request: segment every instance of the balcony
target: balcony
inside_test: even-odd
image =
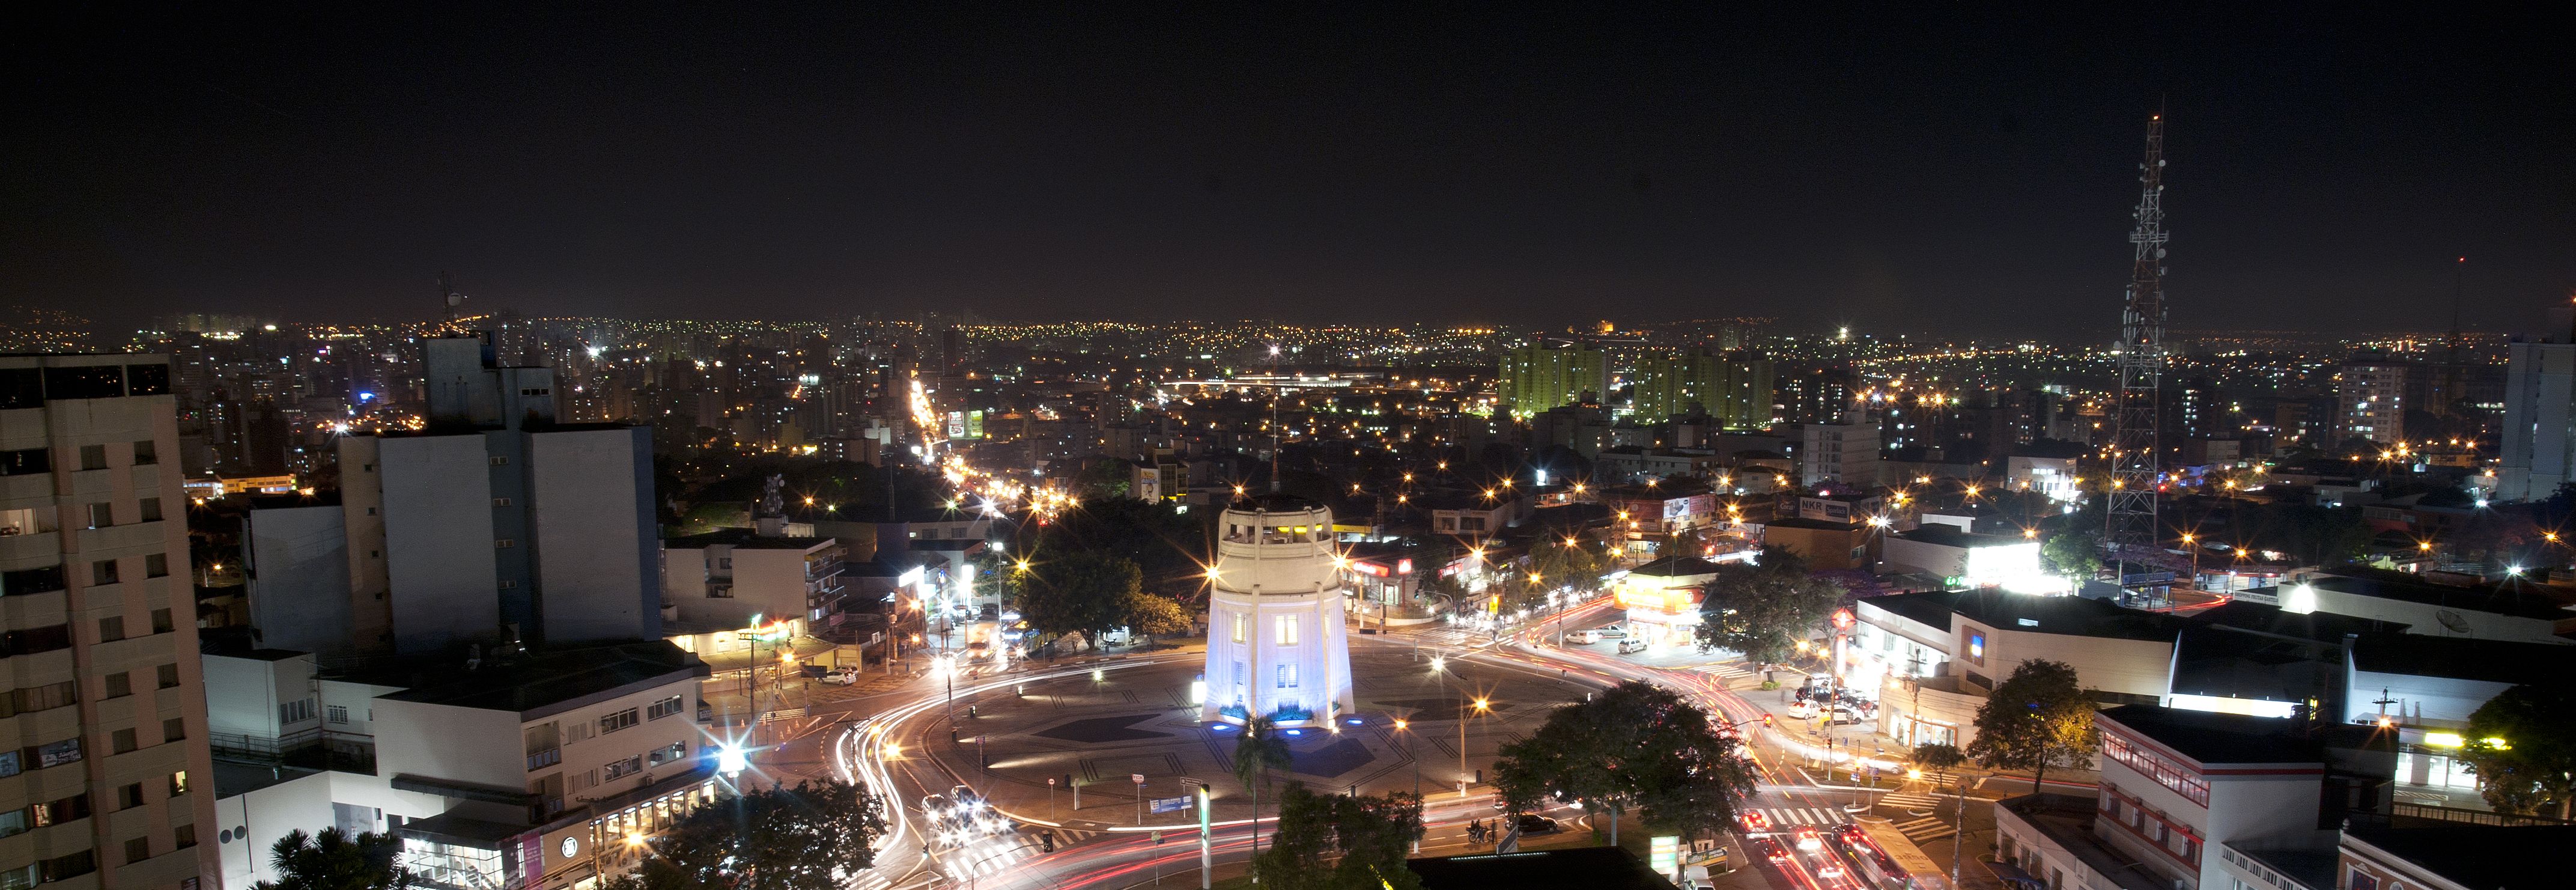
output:
[[[370,775],[375,775],[377,770],[375,743],[372,735],[323,730],[316,728],[276,737],[211,732],[208,744],[213,755],[220,759]]]
[[[526,756],[527,771],[532,772],[561,763],[562,758],[561,750],[558,746]]]

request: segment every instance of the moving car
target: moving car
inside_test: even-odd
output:
[[[1738,819],[1746,833],[1763,833],[1771,830],[1771,824],[1766,815],[1757,810],[1747,810],[1739,814]]]
[[[1767,837],[1756,839],[1754,844],[1755,850],[1768,861],[1774,863],[1785,863],[1789,857],[1785,848],[1776,841]]]
[[[1521,814],[1516,817],[1516,825],[1521,835],[1547,834],[1556,833],[1562,830],[1560,824],[1554,819],[1532,814]]]
[[[1823,841],[1819,833],[1813,827],[1800,827],[1794,835],[1795,846],[1800,850],[1813,852],[1823,849]]]
[[[855,668],[840,668],[842,669],[828,671],[817,678],[821,683],[836,685],[852,685],[858,682],[860,672]]]

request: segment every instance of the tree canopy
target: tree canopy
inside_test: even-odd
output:
[[[1616,838],[1615,816],[1638,807],[1649,828],[1691,836],[1724,830],[1734,816],[1736,803],[1754,790],[1755,772],[1736,739],[1721,735],[1707,713],[1670,690],[1631,680],[1586,701],[1559,707],[1533,735],[1503,747],[1495,779],[1507,806],[1517,813],[1535,810],[1548,797],[1579,800],[1592,812],[1612,817],[1612,840]]]
[[[2548,809],[2559,819],[2569,819],[2576,802],[2576,684],[2564,680],[2510,687],[2472,713],[2461,754],[2482,781],[2481,795],[2497,810],[2512,813],[2538,813]]]
[[[1272,847],[1257,854],[1251,864],[1262,886],[1276,890],[1417,890],[1420,879],[1404,866],[1412,844],[1424,834],[1421,801],[1411,793],[1398,792],[1383,796],[1318,795],[1295,781],[1282,788]],[[1321,865],[1330,857],[1339,857],[1330,868]]]
[[[2034,769],[2034,790],[2039,790],[2048,766],[2087,767],[2100,742],[2093,720],[2095,704],[2079,685],[2075,668],[2059,661],[2032,660],[2021,663],[1993,691],[1973,721],[1978,734],[1964,752],[1988,769]]]
[[[1844,598],[1842,587],[1810,574],[1806,562],[1783,548],[1769,548],[1763,552],[1759,566],[1732,562],[1719,567],[1715,577],[1703,587],[1702,619],[1695,636],[1700,649],[1725,649],[1739,652],[1758,664],[1784,662],[1794,654],[1796,643],[1825,621]]]
[[[1006,576],[1015,592],[1020,613],[1037,633],[1048,637],[1077,631],[1091,637],[1108,628],[1123,626],[1134,599],[1141,596],[1141,571],[1135,563],[1123,557],[1095,551],[1076,551],[1034,563],[1025,571],[1014,570]]]
[[[361,833],[351,837],[337,828],[326,828],[311,837],[299,828],[278,839],[271,847],[270,865],[280,876],[278,880],[256,882],[254,890],[396,890],[412,886],[412,875],[400,866],[401,839],[389,833]]]
[[[752,890],[840,890],[873,864],[873,841],[886,830],[881,803],[860,785],[832,780],[801,782],[794,788],[751,789],[738,797],[700,807],[647,841],[651,851],[635,879],[621,883],[624,890],[687,890],[718,886]]]

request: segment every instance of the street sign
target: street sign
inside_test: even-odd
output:
[[[1131,782],[1140,785],[1144,784],[1146,780],[1145,776],[1142,774],[1131,774]]]
[[[1655,836],[1650,839],[1650,867],[1659,874],[1678,877],[1680,865],[1679,858],[1679,836]]]
[[[1154,813],[1179,812],[1187,810],[1191,802],[1191,798],[1187,796],[1181,797],[1151,799],[1150,811]]]

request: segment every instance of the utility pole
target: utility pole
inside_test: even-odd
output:
[[[2164,333],[2167,311],[2161,283],[2168,236],[2162,225],[2162,121],[2160,112],[2150,119],[2140,177],[2141,195],[2134,213],[2136,224],[2129,238],[2133,246],[2133,271],[2125,296],[2118,352],[2120,374],[2109,459],[2111,485],[2107,494],[2105,543],[2115,577],[2127,575],[2126,561],[2161,551],[2161,528],[2158,521],[2160,380],[2166,354]],[[2123,589],[2123,605],[2134,605],[2144,592]]]

